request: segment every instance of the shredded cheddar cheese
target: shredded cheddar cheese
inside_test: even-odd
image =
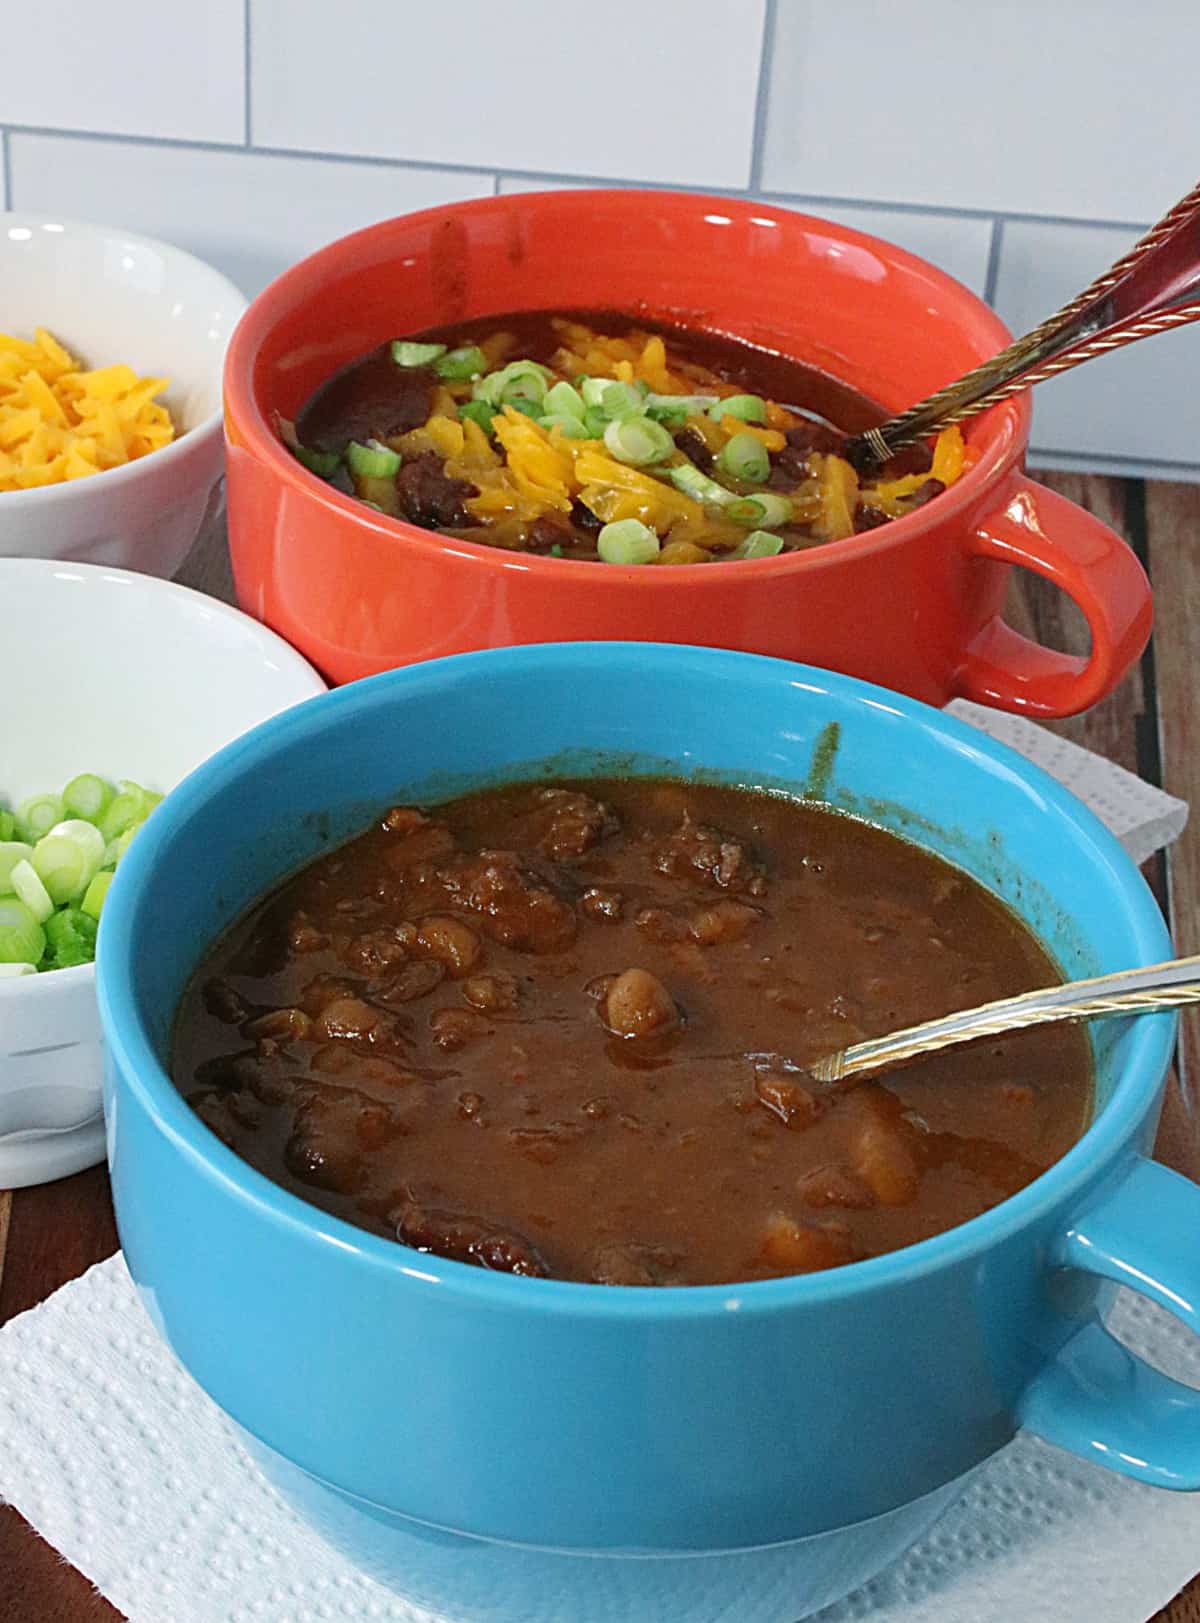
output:
[[[28,489],[86,477],[133,461],[171,442],[176,434],[168,410],[155,399],[167,386],[167,378],[139,378],[130,367],[118,364],[87,371],[46,329],[37,328],[32,342],[0,333],[0,492]]]

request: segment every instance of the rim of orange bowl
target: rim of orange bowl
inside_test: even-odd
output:
[[[995,312],[954,277],[895,244],[819,216],[719,194],[662,189],[577,188],[498,195],[445,204],[380,221],[335,240],[292,265],[252,299],[229,341],[224,368],[225,419],[234,421],[248,448],[306,496],[334,513],[351,517],[383,538],[401,538],[424,551],[494,568],[561,575],[562,579],[617,583],[636,579],[644,590],[666,590],[682,571],[695,586],[708,579],[707,564],[676,565],[662,572],[642,566],[607,565],[600,571],[592,560],[555,559],[447,536],[371,510],[309,472],[290,454],[259,404],[254,373],[259,344],[276,323],[278,303],[301,291],[308,296],[320,286],[329,267],[341,267],[381,232],[400,221],[417,223],[460,214],[503,214],[531,203],[635,201],[644,208],[649,200],[668,198],[734,214],[746,220],[765,215],[794,227],[816,227],[884,256],[898,268],[935,279],[958,299],[970,301],[982,321],[993,329],[999,351],[1012,336]],[[1033,407],[1025,394],[982,412],[976,422],[987,433],[979,459],[936,499],[947,517],[971,504],[989,483],[1020,459],[1028,437]],[[764,559],[728,560],[741,569],[781,575],[826,566],[847,555],[868,556],[921,530],[926,522],[923,508],[869,532]],[[722,570],[705,589],[720,589]]]
[[[64,237],[73,232],[90,235],[108,235],[137,246],[149,248],[195,268],[226,289],[233,302],[234,323],[218,360],[218,374],[223,380],[225,359],[233,338],[251,303],[237,285],[216,267],[187,250],[165,240],[102,222],[66,219],[56,215],[15,210],[0,210],[0,237],[7,237],[11,229],[60,228]],[[103,470],[103,489],[110,492],[143,476],[149,467],[163,468],[178,460],[202,438],[207,439],[220,432],[223,420],[223,402],[193,427],[178,434],[167,446],[117,467]],[[98,489],[92,476],[21,490],[1,493],[2,513],[15,512],[20,506],[49,505],[56,500],[65,506],[71,499],[82,501]]]

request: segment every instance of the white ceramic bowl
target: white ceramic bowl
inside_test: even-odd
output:
[[[129,778],[164,793],[221,746],[266,718],[325,689],[321,678],[288,644],[247,616],[200,593],[139,574],[65,562],[0,558],[6,680],[0,683],[0,802],[13,806],[29,794],[59,789],[80,771]],[[0,1189],[47,1181],[103,1159],[100,1037],[93,966],[86,966],[0,981]]]
[[[112,227],[67,222],[44,216],[0,212],[0,330],[31,338],[35,326],[45,326],[90,368],[124,362],[141,374],[170,378],[164,399],[181,434],[169,446],[124,466],[68,483],[0,494],[0,556],[59,558],[119,566],[169,578],[178,569],[200,532],[219,516],[223,500],[222,367],[226,344],[247,303],[240,291],[219,272],[178,248]]]

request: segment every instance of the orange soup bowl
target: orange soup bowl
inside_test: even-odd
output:
[[[305,471],[278,437],[277,418],[294,419],[309,394],[336,369],[387,339],[462,320],[523,309],[607,309],[719,331],[821,368],[892,411],[904,407],[1003,347],[1009,335],[995,315],[961,284],[907,252],[837,224],[750,201],[640,190],[590,190],[504,196],[450,205],[382,222],[331,244],[284,273],[251,304],[228,349],[225,378],[229,532],[239,603],[293,643],[334,683],[462,650],[554,640],[638,639],[720,646],[804,661],[865,678],[938,705],[958,696],[1040,717],[1073,714],[1095,703],[1116,685],[1147,643],[1152,617],[1149,584],[1131,549],[1092,515],[1025,477],[1022,466],[1031,416],[1027,397],[998,406],[966,426],[975,463],[933,502],[870,533],[771,558],[666,567],[627,567],[522,554],[437,535],[376,512]],[[1091,654],[1080,658],[1042,647],[1005,624],[1003,610],[1012,565],[1045,576],[1077,602],[1091,628]]]

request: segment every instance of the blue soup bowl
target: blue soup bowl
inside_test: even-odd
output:
[[[178,787],[132,846],[110,894],[100,939],[99,991],[106,1046],[109,1153],[122,1246],[149,1313],[182,1363],[239,1427],[255,1460],[315,1529],[391,1587],[465,1623],[792,1622],[856,1587],[919,1537],[978,1467],[1023,1426],[1085,1458],[1165,1488],[1200,1488],[1200,1398],[1135,1359],[1103,1326],[1115,1281],[1126,1281],[1194,1325],[1200,1286],[1200,1190],[1148,1160],[1174,1035],[1171,1015],[1094,1025],[1098,1104],[1088,1133],[1051,1171],[987,1214],[912,1248],[820,1274],[729,1286],[635,1289],[503,1276],[421,1254],[338,1221],[274,1185],[217,1141],[176,1092],[166,1071],[172,1020],[184,984],[211,939],[275,881],[397,800],[435,801],[474,787],[537,776],[666,773],[802,792],[896,830],[971,872],[1021,914],[1071,977],[1167,958],[1171,947],[1154,900],[1121,847],[1076,800],[1015,754],[938,712],[852,679],[755,656],[674,646],[580,643],[500,649],[409,667],[312,699],[231,744]]]

